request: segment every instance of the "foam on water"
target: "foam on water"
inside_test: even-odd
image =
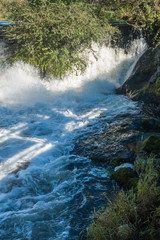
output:
[[[19,62],[10,67],[1,67],[0,86],[0,190],[0,233],[1,239],[77,239],[81,230],[85,230],[89,221],[90,214],[97,205],[100,198],[98,196],[110,190],[110,182],[104,168],[100,166],[96,166],[90,159],[80,156],[71,154],[71,151],[74,147],[74,141],[80,134],[90,132],[95,124],[99,126],[98,117],[105,119],[106,125],[110,124],[106,121],[109,119],[114,121],[116,116],[122,113],[136,114],[139,110],[135,103],[123,96],[118,96],[114,94],[114,89],[122,84],[131,72],[137,60],[146,48],[143,38],[134,41],[130,50],[126,55],[122,49],[114,49],[103,46],[99,48],[95,45],[94,47],[97,52],[98,60],[90,53],[90,63],[86,71],[83,75],[72,75],[62,80],[51,79],[50,82],[41,81],[36,69],[26,64]]]

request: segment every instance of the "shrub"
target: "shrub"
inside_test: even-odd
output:
[[[5,19],[9,19],[13,21],[15,25],[6,29],[5,34],[6,41],[8,41],[9,45],[7,58],[10,63],[20,60],[31,64],[38,67],[43,76],[46,72],[55,77],[61,77],[67,73],[77,70],[84,71],[87,64],[87,58],[83,55],[84,49],[92,50],[92,42],[101,43],[106,43],[117,31],[116,27],[111,26],[108,22],[118,20],[127,20],[129,24],[145,32],[146,34],[146,38],[151,46],[158,46],[160,43],[160,5],[159,0],[118,0],[114,1],[108,0],[63,0],[1,0]]]
[[[96,11],[97,7],[91,4],[86,4],[80,1],[76,2],[71,1],[69,5],[66,1],[49,1],[45,0],[39,1],[33,0],[17,2],[13,0],[10,2],[2,4],[5,10],[5,15],[16,24],[7,28],[4,33],[6,41],[8,41],[9,45],[7,58],[10,63],[21,60],[30,64],[38,67],[43,74],[47,73],[56,77],[61,77],[67,73],[76,70],[84,71],[87,63],[87,58],[83,55],[84,49],[88,49],[92,50],[92,42],[102,43],[102,42],[107,42],[111,33],[113,34],[115,29],[108,24],[107,19],[98,18]]]
[[[156,226],[159,215],[160,195],[160,190],[157,185],[157,181],[158,173],[154,159],[151,157],[147,159],[138,159],[135,164],[135,169],[139,175],[139,179],[136,192],[133,192],[133,190],[125,192],[123,190],[118,193],[115,197],[113,202],[109,201],[107,208],[102,212],[97,213],[94,218],[92,223],[89,228],[88,233],[88,239],[99,240],[115,240],[119,239],[126,240],[136,240],[140,239],[149,240],[151,239],[154,240],[158,239],[157,236],[160,236],[159,228]]]
[[[110,9],[112,13],[112,17],[116,17],[115,18],[127,20],[128,24],[129,24],[140,30],[143,30],[143,32],[150,46],[155,47],[159,45],[160,45],[160,1],[158,0],[118,0],[114,1],[108,0],[109,1],[101,0],[99,1],[98,1],[101,5],[106,6]]]

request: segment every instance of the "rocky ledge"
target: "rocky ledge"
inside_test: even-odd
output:
[[[93,160],[97,164],[102,165],[107,168],[107,172],[111,175],[111,180],[115,180],[118,184],[121,188],[121,186],[127,189],[131,187],[135,187],[137,182],[137,177],[131,169],[137,157],[144,157],[149,156],[151,152],[159,158],[160,146],[160,119],[152,118],[148,118],[143,111],[139,114],[134,116],[132,114],[131,116],[119,115],[112,123],[108,128],[106,121],[100,118],[99,121],[101,121],[101,131],[95,126],[92,131],[81,135],[75,142],[75,147],[72,154],[76,154],[87,157]]]

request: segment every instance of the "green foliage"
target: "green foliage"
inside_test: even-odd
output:
[[[33,8],[38,7],[42,5],[42,0],[28,0],[29,6]]]
[[[114,10],[114,15],[122,19],[127,20],[128,23],[139,29],[143,31],[148,42],[150,46],[156,46],[160,45],[160,1],[158,0],[136,0],[138,1],[132,0],[116,0],[113,5],[112,3],[110,6],[111,10]]]
[[[160,189],[157,184],[158,172],[157,167],[158,163],[155,163],[155,159],[151,157],[146,159],[137,159],[135,165],[135,169],[139,175],[139,179],[136,192],[130,191],[126,192],[120,191],[118,195],[116,195],[113,202],[109,201],[107,208],[102,212],[96,213],[92,223],[89,228],[88,233],[88,239],[97,240],[115,240],[119,239],[126,240],[139,240],[137,239],[146,240],[157,240],[160,233],[159,228],[159,224],[157,228],[157,219],[159,219],[160,193]]]
[[[56,77],[61,77],[67,73],[75,70],[85,71],[87,60],[83,53],[86,48],[92,50],[92,42],[100,43],[103,41],[107,42],[110,34],[115,32],[114,28],[109,25],[106,18],[98,18],[96,14],[97,6],[85,4],[81,2],[72,2],[68,5],[65,1],[54,1],[42,0],[41,2],[36,0],[27,0],[29,1],[16,2],[12,2],[4,5],[8,19],[11,19],[16,24],[5,29],[5,39],[9,42],[8,61],[12,63],[18,60],[21,60],[38,67],[42,73],[47,73]]]
[[[144,149],[147,153],[151,154],[149,153],[157,154],[155,155],[160,156],[160,136],[151,136],[149,137],[144,141],[143,146],[143,151]]]
[[[100,5],[102,9],[106,9],[111,13],[110,17],[111,21],[118,20],[125,20],[131,25],[140,30],[143,30],[143,32],[150,46],[155,47],[159,45],[160,45],[160,1],[158,0],[113,0],[100,0],[95,2]]]
[[[156,81],[156,88],[159,95],[160,93],[160,76]]]
[[[159,102],[160,94],[160,78],[157,78],[157,79],[154,84],[148,84],[148,85],[145,92],[151,94],[155,97],[156,101],[158,100]]]
[[[117,28],[109,25],[108,22],[120,20],[126,20],[131,25],[143,31],[150,46],[156,46],[160,45],[160,4],[159,0],[87,0],[5,0],[1,0],[5,18],[13,21],[15,25],[6,29],[5,33],[5,37],[9,44],[8,53],[8,61],[12,63],[18,60],[26,62],[38,67],[43,74],[47,73],[56,77],[61,77],[67,73],[77,70],[84,71],[87,64],[87,58],[83,55],[84,49],[92,50],[92,42],[101,43],[107,43],[108,39],[117,34]]]
[[[132,169],[128,168],[120,168],[116,171],[112,172],[112,175],[111,173],[110,179],[114,179],[119,185],[120,186],[124,187],[126,189],[136,188],[137,187],[137,183],[138,181],[136,177],[135,178],[135,173]]]

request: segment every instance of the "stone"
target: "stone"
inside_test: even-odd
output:
[[[129,168],[133,169],[134,167],[134,165],[130,163],[124,163],[120,165],[115,167],[114,171],[116,171],[121,168]]]

